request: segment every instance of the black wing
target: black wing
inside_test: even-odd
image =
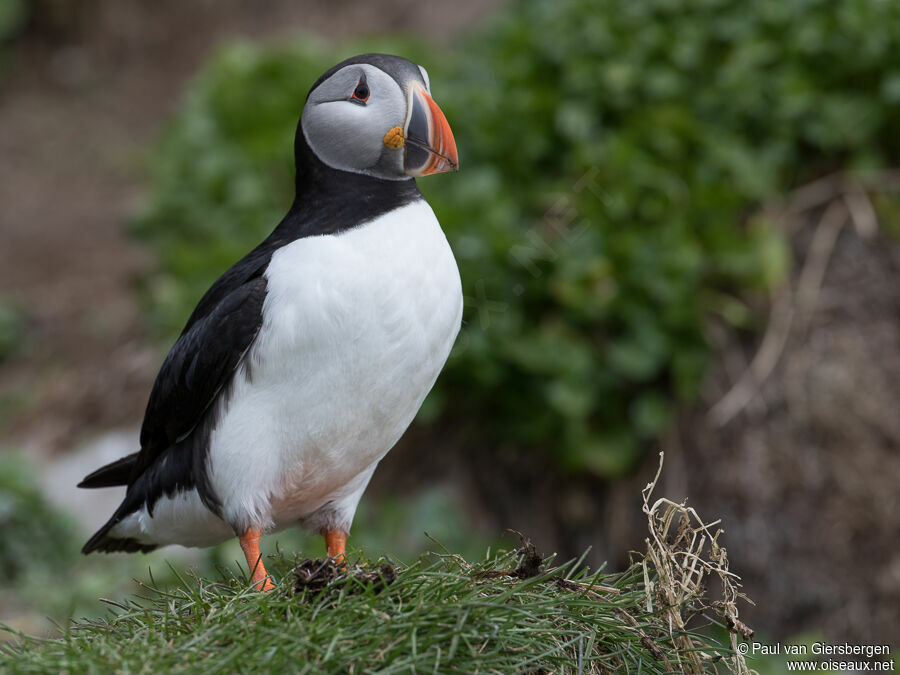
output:
[[[83,552],[152,550],[154,546],[109,536],[110,530],[126,515],[146,504],[151,513],[154,503],[163,495],[196,486],[206,505],[214,511],[218,508],[218,499],[209,486],[205,465],[209,434],[215,417],[207,413],[232,380],[235,372],[245,357],[262,325],[262,309],[266,294],[266,281],[261,272],[264,266],[247,275],[235,274],[240,263],[221,278],[206,294],[166,359],[156,379],[148,404],[141,432],[141,450],[94,472],[82,481],[81,487],[102,487],[120,484],[129,485],[124,500],[109,520],[84,546]]]
[[[262,324],[262,308],[266,293],[266,280],[257,274],[224,294],[207,312],[202,301],[184,331],[168,355],[156,379],[147,407],[140,437],[141,448],[135,469],[138,473],[152,462],[165,449],[180,442],[192,432],[224,387],[229,383],[253,342]],[[207,295],[219,290],[214,286]]]
[[[166,451],[191,434],[228,383],[250,347],[262,324],[262,307],[266,293],[266,283],[263,273],[271,257],[272,247],[263,244],[236,264],[214,283],[198,304],[163,364],[154,384],[146,410],[140,437],[141,450],[93,472],[80,483],[78,487],[95,488],[131,484]]]

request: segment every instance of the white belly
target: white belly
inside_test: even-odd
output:
[[[209,463],[212,485],[223,503],[223,518],[235,527],[286,527],[331,502],[348,512],[346,527],[374,467],[408,427],[444,364],[460,327],[462,299],[458,270],[448,243],[430,207],[421,199],[361,227],[340,234],[303,238],[275,252],[266,273],[268,283],[262,329],[248,356],[249,370],[237,373],[229,401],[211,438]]]

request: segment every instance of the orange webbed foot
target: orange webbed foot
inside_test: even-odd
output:
[[[327,554],[337,562],[344,563],[347,535],[343,531],[335,529],[328,529],[323,532],[325,538]]]
[[[259,548],[259,544],[261,536],[260,530],[248,529],[244,534],[239,537],[239,541],[251,573],[251,577],[252,587],[263,592],[269,592],[276,587],[269,577],[262,560]]]

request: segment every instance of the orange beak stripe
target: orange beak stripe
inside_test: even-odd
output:
[[[429,162],[422,171],[422,175],[458,170],[458,155],[455,140],[446,117],[432,98],[427,93],[421,92],[431,111],[433,127],[431,142],[431,156]]]
[[[420,157],[427,152],[427,159],[423,162],[418,160],[414,166],[407,165],[407,174],[415,176],[420,176],[458,170],[459,161],[455,140],[446,117],[432,98],[421,86],[411,85],[409,117],[405,129],[406,144],[414,146],[414,156]],[[407,149],[407,162],[412,157]]]

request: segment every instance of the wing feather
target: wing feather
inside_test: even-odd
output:
[[[262,325],[262,309],[266,294],[266,279],[258,274],[231,290],[206,314],[190,322],[168,355],[158,375],[149,399],[140,437],[141,451],[135,468],[138,473],[148,466],[165,449],[185,439],[194,429],[231,379],[252,345]]]

